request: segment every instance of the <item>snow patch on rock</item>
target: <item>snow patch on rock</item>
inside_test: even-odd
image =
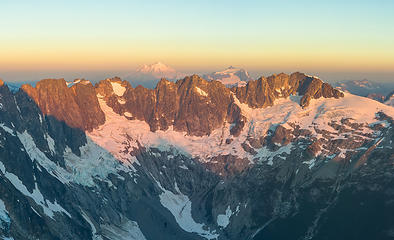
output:
[[[48,144],[48,146],[50,150],[54,155],[55,151],[55,141],[51,138],[49,134],[45,134],[47,135],[45,136]]]
[[[32,193],[31,194],[21,180],[17,176],[12,173],[6,171],[4,165],[0,161],[0,170],[2,173],[11,183],[17,190],[26,196],[29,197],[34,200],[35,203],[43,208],[44,213],[51,218],[54,219],[54,212],[59,212],[63,213],[69,217],[71,218],[71,215],[61,206],[55,200],[54,203],[53,203],[48,200],[46,200],[38,188],[37,183],[36,183]]]
[[[230,222],[230,219],[233,214],[232,210],[231,210],[230,206],[228,206],[225,212],[225,214],[219,214],[217,217],[217,222],[218,226],[225,228],[227,227]]]
[[[0,127],[4,129],[5,131],[13,136],[15,136],[14,132],[13,131],[13,130],[6,126],[2,123],[1,122]]]
[[[304,161],[303,163],[307,165],[308,165],[309,169],[311,169],[315,166],[316,160],[314,157],[313,159],[312,159],[308,161]]]
[[[287,156],[290,155],[293,145],[291,142],[290,144],[281,147],[277,150],[275,151],[271,151],[266,147],[264,147],[260,149],[258,149],[257,154],[255,157],[260,159],[260,161],[266,161],[268,165],[273,165],[273,160],[275,156],[278,156],[279,158],[286,159]]]
[[[129,112],[125,112],[124,115],[125,116],[131,118],[132,116],[133,115]]]
[[[106,239],[113,240],[147,240],[141,231],[137,222],[126,219],[124,219],[124,221],[120,226],[110,225],[101,225],[102,234]]]
[[[111,81],[110,83],[111,83],[114,93],[118,96],[123,96],[123,95],[126,90],[127,89],[120,84],[122,83],[114,82]]]
[[[118,99],[118,102],[121,104],[125,104],[127,102],[123,99]]]
[[[208,94],[200,88],[196,86],[195,88],[198,94],[205,97],[209,95]]]
[[[80,82],[82,80],[79,79],[77,79],[72,82],[66,82],[66,85],[69,87],[71,87],[76,84]]]
[[[163,192],[159,195],[161,204],[171,212],[179,226],[184,230],[188,232],[195,233],[207,239],[216,239],[219,235],[206,229],[207,227],[203,224],[195,222],[192,216],[191,209],[191,205],[192,203],[188,197],[182,193],[180,191],[175,182],[175,186],[176,194],[162,187],[160,183],[156,179],[156,183]]]
[[[6,209],[4,202],[0,199],[0,223],[4,222],[9,224],[11,221],[9,217],[8,212]],[[0,224],[0,228],[1,228],[1,224]]]
[[[97,230],[94,224],[93,223],[84,211],[82,209],[82,214],[81,214],[82,216],[85,220],[90,225],[92,232],[93,240],[102,240],[102,237],[101,236],[97,234]]]
[[[69,181],[69,177],[67,176],[71,175],[54,162],[49,159],[48,158],[36,145],[33,138],[31,136],[27,131],[20,133],[18,131],[17,135],[20,141],[24,147],[29,157],[32,161],[38,161],[36,162],[47,170],[49,174],[56,178],[63,183],[68,183]]]
[[[119,171],[129,172],[130,170],[127,165],[122,164],[116,159],[106,150],[94,143],[91,139],[87,138],[87,142],[84,146],[80,147],[81,156],[76,156],[69,147],[66,147],[63,154],[67,170],[50,160],[36,145],[33,138],[25,131],[22,133],[17,133],[18,137],[19,138],[31,160],[35,160],[38,164],[46,169],[48,173],[63,183],[68,184],[70,181],[84,186],[94,186],[94,179],[97,178],[105,180],[110,172],[117,175]]]

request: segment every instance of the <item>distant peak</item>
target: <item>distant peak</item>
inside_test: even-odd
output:
[[[147,73],[148,72],[175,72],[175,70],[167,65],[161,62],[155,62],[155,63],[147,65],[148,64],[145,64],[136,70],[139,72]]]
[[[159,61],[154,63],[151,65],[156,65],[167,66],[167,65]]]
[[[237,86],[245,86],[247,82],[247,81],[252,80],[251,79],[247,71],[241,68],[233,67],[235,66],[230,65],[229,67],[222,71],[214,72],[213,73],[204,75],[204,79],[205,78],[209,80],[216,80],[221,82],[228,87]]]
[[[178,72],[173,68],[169,66],[162,62],[159,61],[152,64],[144,64],[135,71],[139,74],[152,76],[155,78],[159,79],[163,77],[170,79],[173,79],[184,76],[184,74]]]

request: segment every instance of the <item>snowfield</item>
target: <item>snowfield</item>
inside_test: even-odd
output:
[[[231,211],[230,206],[228,206],[225,212],[225,214],[219,214],[217,217],[217,222],[218,226],[220,226],[224,228],[226,228],[230,222],[230,218],[233,214],[232,209]]]
[[[290,96],[289,98],[276,100],[272,107],[254,109],[245,104],[240,103],[234,96],[236,104],[241,108],[243,115],[247,118],[247,122],[239,137],[234,138],[230,134],[231,124],[227,123],[223,128],[214,130],[209,136],[197,137],[188,135],[184,132],[174,131],[171,127],[165,131],[159,130],[151,133],[149,126],[146,122],[137,120],[129,120],[125,117],[117,114],[106,104],[102,97],[98,96],[100,105],[106,116],[106,123],[87,134],[94,142],[114,155],[116,159],[125,163],[132,163],[134,158],[129,153],[134,148],[138,148],[139,144],[147,148],[154,147],[166,151],[176,150],[181,153],[199,159],[203,162],[209,161],[212,157],[229,154],[249,159],[252,164],[255,157],[244,150],[241,144],[246,141],[248,136],[257,137],[265,135],[270,128],[274,128],[279,124],[286,128],[291,128],[290,123],[298,125],[303,129],[309,129],[315,137],[322,137],[315,131],[315,127],[321,130],[325,130],[337,138],[345,137],[328,124],[332,121],[339,121],[344,118],[350,118],[352,122],[363,123],[367,125],[379,123],[375,114],[381,111],[394,118],[394,108],[367,98],[345,93],[345,97],[339,99],[329,98],[312,99],[308,107],[303,109],[299,104],[301,96]],[[291,145],[280,148],[276,153],[263,148],[258,150],[258,157],[266,159],[268,164],[272,164],[272,157],[278,154],[290,154]],[[372,133],[371,129],[366,127],[361,130],[365,133]],[[227,138],[234,140],[229,144],[224,143]]]
[[[120,84],[121,83],[110,81],[111,84],[114,92],[117,96],[123,96],[123,95],[126,90],[127,89]]]
[[[159,195],[161,204],[171,212],[179,226],[184,230],[188,232],[195,233],[207,239],[217,239],[219,236],[219,234],[216,234],[215,231],[211,232],[205,225],[200,223],[196,223],[192,216],[192,212],[191,205],[192,203],[186,195],[182,194],[175,181],[175,187],[176,193],[167,190],[161,186],[160,182],[155,180],[160,189],[164,191]]]
[[[63,213],[69,217],[71,218],[71,215],[61,206],[55,200],[53,203],[48,200],[45,199],[38,188],[37,183],[35,184],[35,188],[32,193],[28,190],[21,180],[14,174],[6,171],[6,170],[2,162],[0,162],[0,171],[4,176],[4,177],[8,179],[17,190],[26,196],[34,200],[34,201],[37,205],[42,207],[45,214],[51,218],[53,219],[54,218],[54,214],[55,212],[59,212]]]

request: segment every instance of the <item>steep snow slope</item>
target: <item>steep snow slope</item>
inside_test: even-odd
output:
[[[114,113],[112,109],[106,105],[105,101],[99,96],[99,103],[106,116],[106,123],[88,134],[95,143],[112,153],[118,159],[123,162],[133,162],[134,158],[129,154],[141,146],[146,147],[151,147],[178,152],[197,158],[204,162],[208,162],[212,157],[229,154],[242,158],[247,158],[252,163],[256,156],[246,151],[242,145],[250,137],[258,137],[267,135],[269,130],[274,130],[279,124],[288,129],[292,129],[294,125],[312,132],[312,137],[322,137],[320,131],[326,131],[327,134],[337,138],[345,138],[348,133],[335,130],[331,125],[334,121],[339,123],[343,119],[348,119],[352,122],[362,124],[360,131],[365,134],[371,134],[375,131],[370,128],[371,124],[385,124],[376,119],[376,114],[381,111],[394,118],[394,109],[390,107],[367,98],[361,97],[346,93],[344,98],[336,99],[314,99],[306,109],[299,106],[300,96],[290,96],[289,98],[276,100],[274,106],[260,109],[252,109],[245,104],[241,104],[234,96],[236,104],[240,106],[243,115],[248,120],[239,137],[234,137],[230,135],[231,124],[226,124],[220,129],[213,131],[211,135],[202,137],[190,136],[183,132],[177,132],[171,128],[166,131],[151,132],[149,126],[146,122],[137,120],[128,120],[123,116]],[[258,153],[259,158],[268,158],[278,154],[290,153],[291,145],[278,151],[272,152],[262,147]],[[225,139],[232,139],[231,143],[226,144]]]
[[[196,233],[201,236],[207,239],[217,239],[219,235],[214,231],[207,230],[206,231],[207,227],[200,223],[196,223],[192,216],[192,203],[189,198],[180,191],[175,181],[175,187],[176,193],[169,191],[162,187],[160,183],[156,180],[155,180],[160,189],[164,192],[159,196],[161,204],[169,210],[174,216],[179,226],[183,229],[188,232]]]
[[[112,82],[111,80],[111,84],[114,92],[117,96],[123,96],[123,95],[126,90],[126,88],[120,85],[122,84],[117,82]]]
[[[52,161],[37,147],[32,136],[25,132],[21,133],[17,133],[17,135],[31,159],[36,161],[43,167],[53,176],[63,183],[67,184],[67,183],[72,182],[87,186],[94,186],[94,178],[106,179],[109,173],[115,174],[119,171],[129,171],[128,165],[119,164],[118,160],[105,150],[101,148],[89,139],[85,146],[80,147],[81,156],[76,156],[67,146],[64,152],[64,158],[67,169],[63,168]]]

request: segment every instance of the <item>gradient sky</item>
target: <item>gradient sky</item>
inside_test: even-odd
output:
[[[292,1],[288,0],[264,1],[245,0],[241,1],[220,0],[180,1],[173,0],[161,1],[82,0],[55,1],[0,0],[1,17],[0,26],[0,72],[31,71],[122,71],[133,70],[140,64],[161,61],[181,71],[204,71],[219,70],[229,65],[241,66],[251,71],[272,71],[343,72],[366,73],[384,72],[394,77],[394,1],[390,0],[340,0],[315,1],[303,0]]]

